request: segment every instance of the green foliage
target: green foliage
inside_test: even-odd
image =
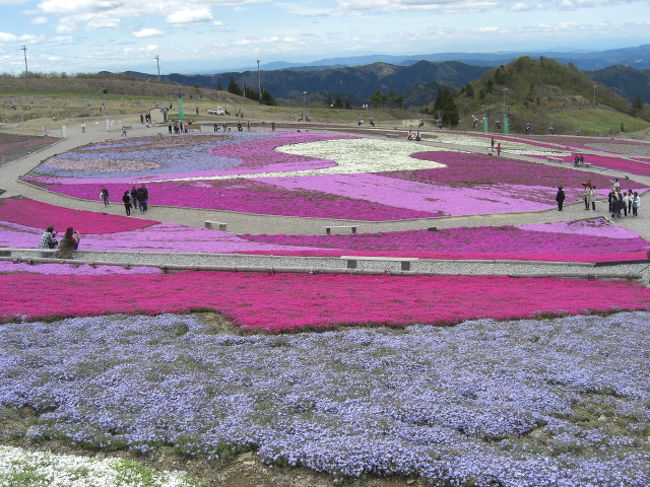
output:
[[[467,98],[473,98],[474,96],[474,91],[473,87],[471,83],[468,83],[464,88],[464,93]]]
[[[459,115],[457,107],[454,101],[454,97],[451,93],[448,88],[445,88],[440,90],[434,104],[434,111],[439,115],[442,120],[443,125],[450,127],[453,127],[457,125],[459,120]]]
[[[644,121],[630,117],[645,118],[650,112],[642,107],[639,100],[632,103],[608,89],[604,84],[597,84],[573,65],[566,65],[549,58],[534,58],[523,56],[507,65],[498,67],[485,73],[479,80],[471,83],[472,91],[478,93],[478,97],[469,97],[467,85],[456,100],[463,108],[463,115],[502,111],[504,100],[502,88],[508,87],[506,102],[509,107],[512,132],[524,131],[527,122],[531,122],[535,133],[546,133],[549,127],[555,127],[555,133],[573,133],[580,129],[584,135],[613,135],[624,129],[629,132],[639,130],[647,126]]]
[[[237,95],[242,96],[243,93],[241,88],[240,88],[238,84],[232,76],[229,81],[228,87],[227,90],[228,92]]]

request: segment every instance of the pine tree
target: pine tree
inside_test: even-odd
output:
[[[230,78],[227,90],[230,93],[241,96],[242,94],[241,88],[239,86],[232,76]]]
[[[438,95],[434,103],[434,109],[442,120],[443,125],[451,127],[456,126],[459,120],[459,113],[454,101],[454,98],[448,88],[439,90]]]

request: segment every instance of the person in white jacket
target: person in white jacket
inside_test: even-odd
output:
[[[639,192],[635,192],[633,196],[632,207],[633,214],[634,216],[638,216],[638,209],[640,206],[640,197],[638,193]]]

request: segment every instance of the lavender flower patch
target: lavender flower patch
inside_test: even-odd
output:
[[[167,443],[188,454],[217,458],[228,452],[253,449],[262,461],[299,465],[338,476],[360,476],[366,474],[419,476],[444,485],[523,487],[646,487],[649,483],[650,371],[647,366],[650,313],[637,312],[601,317],[573,317],[553,320],[500,322],[479,320],[448,328],[414,326],[403,329],[359,329],[328,333],[246,337],[216,334],[207,316],[120,316],[64,320],[57,323],[9,324],[0,328],[0,404],[6,411],[27,406],[37,412],[33,427],[11,432],[34,439],[63,438],[74,444],[121,447],[147,452]]]
[[[182,148],[156,149],[148,150],[104,152],[93,153],[88,151],[80,152],[72,151],[52,158],[52,164],[47,161],[36,168],[32,173],[46,176],[86,178],[109,177],[110,174],[116,177],[150,177],[168,174],[172,170],[178,173],[209,171],[235,167],[241,163],[240,159],[220,157],[216,157],[207,151],[215,145],[210,142],[201,144],[187,145]],[[62,167],[63,163],[57,163],[57,158],[63,158],[67,160],[81,159],[87,161],[97,160],[102,161],[123,161],[128,163],[120,170],[117,164],[114,170],[110,172],[95,170],[90,165],[89,170],[79,171],[78,166],[71,164],[70,168]],[[139,166],[143,163],[149,163],[145,170]],[[161,166],[155,168],[151,163]]]

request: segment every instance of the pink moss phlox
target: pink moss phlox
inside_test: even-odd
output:
[[[94,233],[109,233],[126,231],[150,226],[159,222],[150,220],[138,219],[115,215],[102,214],[89,211],[69,209],[55,206],[25,198],[6,198],[0,200],[0,220],[43,229],[51,225],[58,231],[64,231],[70,225],[83,234]],[[100,188],[95,187],[95,191],[98,195]]]
[[[248,179],[230,179],[218,181],[207,181],[164,183],[151,183],[147,185],[150,197],[150,204],[197,208],[225,210],[261,214],[348,219],[373,220],[385,220],[430,217],[431,213],[389,206],[361,200],[332,195],[321,191],[290,191],[275,185]],[[98,190],[96,185],[53,185],[46,186],[54,192],[85,199],[98,199]],[[127,188],[123,185],[105,184],[110,194],[121,194]]]
[[[594,166],[606,168],[643,176],[650,176],[650,164],[642,162],[638,160],[634,160],[611,156],[606,156],[589,154],[583,156],[586,162],[591,164]],[[557,158],[567,162],[573,163],[574,157],[572,156],[563,156]],[[645,188],[648,186],[637,182],[630,182],[637,188],[641,187]],[[528,156],[531,157],[540,157],[538,156]]]
[[[80,275],[112,275],[117,274],[122,275],[145,274],[162,274],[162,270],[155,267],[135,267],[126,269],[125,267],[105,265],[93,266],[85,264],[44,264],[34,265],[26,263],[16,263],[8,261],[0,261],[0,274],[12,274],[21,272],[36,274],[79,276]]]
[[[564,167],[558,167],[480,154],[469,154],[454,152],[423,152],[412,155],[418,159],[436,161],[444,164],[448,167],[410,171],[399,171],[382,174],[405,179],[461,187],[479,185],[509,184],[527,186],[555,188],[560,185],[570,189],[580,189],[588,177],[597,188],[607,188],[611,186],[611,177],[594,174],[587,174]],[[638,186],[645,186],[638,183],[634,183]],[[551,199],[554,201],[554,192]]]
[[[604,312],[615,310],[649,309],[650,291],[637,283],[539,278],[512,278],[501,276],[373,276],[223,273],[187,271],[175,274],[86,276],[52,275],[45,281],[41,276],[26,273],[0,275],[0,292],[5,299],[0,301],[0,318],[5,321],[24,314],[27,320],[55,315],[92,316],[108,313],[144,313],[187,312],[192,308],[213,308],[230,317],[243,328],[276,331],[313,327],[325,327],[343,324],[374,324],[401,325],[416,323],[455,323],[473,318],[486,317],[498,319],[533,316],[538,313],[580,314],[588,310]],[[124,300],[124,289],[138,290]]]
[[[346,254],[363,255],[407,256],[436,259],[501,259],[590,262],[643,259],[645,251],[650,245],[636,234],[614,226],[596,228],[578,225],[574,228],[567,221],[553,224],[538,224],[515,227],[510,226],[490,227],[467,227],[444,229],[434,232],[422,230],[368,234],[316,236],[298,235],[242,235],[242,237],[257,242],[289,246],[312,247],[318,256],[328,252],[315,249],[329,249],[333,256]],[[301,250],[294,255],[306,255]]]

